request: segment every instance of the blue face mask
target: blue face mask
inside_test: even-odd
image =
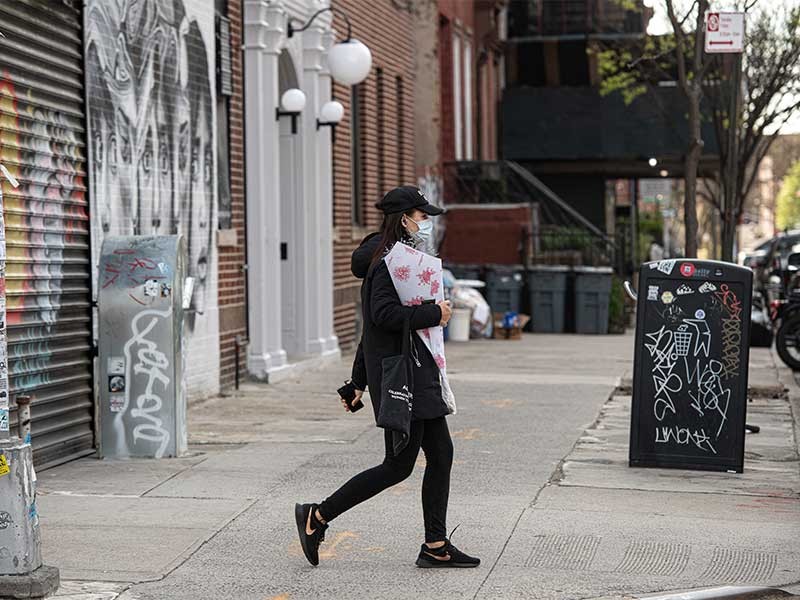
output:
[[[433,222],[429,218],[422,221],[413,221],[413,219],[408,218],[408,220],[412,221],[420,228],[415,232],[409,232],[409,234],[416,243],[417,249],[428,251],[430,248],[432,243],[433,229]]]

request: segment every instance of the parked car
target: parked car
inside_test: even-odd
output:
[[[788,270],[788,259],[789,255],[800,249],[800,231],[790,231],[779,235],[763,243],[744,258],[744,265],[750,267],[754,272],[754,289],[762,293],[771,307],[775,302],[784,298],[790,274]]]

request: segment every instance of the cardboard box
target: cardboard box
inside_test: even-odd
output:
[[[530,316],[523,314],[518,314],[518,323],[515,327],[507,328],[503,328],[503,321],[504,313],[499,313],[494,313],[494,326],[493,331],[494,339],[499,339],[520,340],[522,337],[522,332],[524,328],[530,320]]]

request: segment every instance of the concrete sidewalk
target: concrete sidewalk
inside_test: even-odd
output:
[[[307,565],[296,540],[292,512],[295,501],[319,501],[350,476],[382,459],[382,437],[368,409],[352,416],[343,412],[333,392],[349,372],[346,362],[296,380],[268,386],[249,385],[236,396],[214,399],[190,408],[191,457],[161,461],[77,461],[39,474],[39,498],[45,561],[60,567],[65,584],[58,596],[75,600],[381,598],[582,598],[626,595],[731,583],[774,585],[800,591],[800,471],[792,411],[798,412],[800,392],[788,372],[777,368],[769,351],[753,351],[750,374],[759,396],[748,406],[748,421],[762,425],[761,434],[747,436],[745,475],[627,468],[628,396],[614,394],[621,378],[630,372],[632,336],[526,336],[521,342],[483,341],[447,347],[460,414],[449,418],[456,449],[449,519],[451,526],[461,523],[454,542],[484,559],[481,568],[464,572],[421,572],[412,565],[423,533],[419,494],[424,457],[412,478],[334,521],[316,570]],[[766,398],[779,395],[785,383],[790,397]]]

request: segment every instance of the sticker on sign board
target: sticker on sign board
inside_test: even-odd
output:
[[[650,285],[648,288],[648,300],[655,301],[659,300],[658,299],[659,290],[659,286],[655,285]]]
[[[7,475],[10,471],[8,460],[4,454],[0,453],[0,476]]]
[[[709,282],[704,282],[699,288],[700,293],[704,293],[702,294],[713,292],[717,290],[717,287],[713,284]]]
[[[124,357],[109,357],[107,361],[107,371],[108,375],[125,375],[125,361]]]
[[[698,309],[695,313],[695,318],[699,320],[701,320],[705,319],[706,314],[704,310],[700,309]]]
[[[665,260],[659,261],[657,268],[661,272],[670,275],[672,272],[676,263],[676,259],[671,259],[669,260]]]
[[[9,412],[8,408],[0,408],[0,431],[9,431]]]
[[[108,381],[108,391],[112,393],[120,392],[124,392],[126,383],[124,375],[110,375]]]
[[[658,263],[657,262],[653,262],[649,264],[649,268],[652,270],[654,270],[658,267]]]
[[[693,294],[695,293],[693,289],[689,286],[686,284],[682,284],[682,285],[678,287],[676,291],[677,295],[686,295]]]
[[[696,269],[693,263],[682,263],[680,267],[680,273],[685,277],[690,277],[694,274]]]
[[[110,412],[118,413],[119,412],[123,412],[125,407],[125,394],[113,394],[109,396],[109,406]]]
[[[671,304],[674,300],[675,298],[671,291],[664,291],[661,296],[661,301],[665,304]]]
[[[144,284],[144,295],[147,297],[153,297],[158,296],[159,292],[159,288],[158,281],[154,279],[147,279]]]

